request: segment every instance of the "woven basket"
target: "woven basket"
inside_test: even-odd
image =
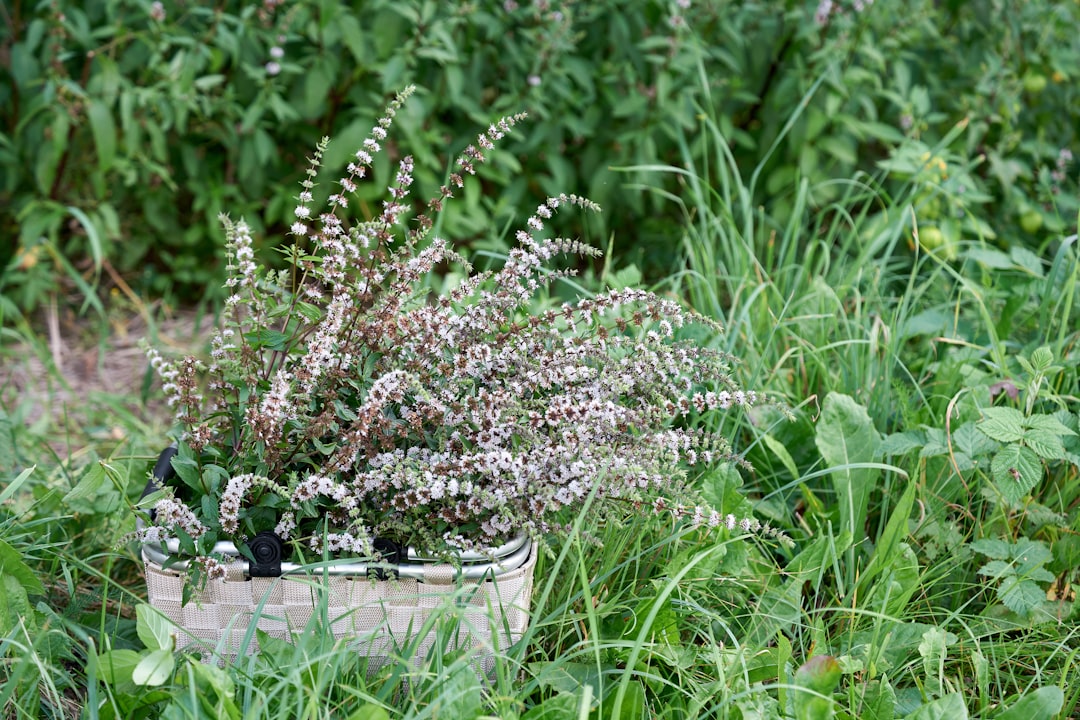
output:
[[[350,647],[370,658],[372,671],[383,663],[399,648],[413,640],[435,610],[458,619],[457,633],[438,633],[447,646],[443,650],[473,650],[484,674],[492,672],[495,657],[521,638],[527,626],[537,552],[534,542],[527,550],[527,559],[517,567],[502,570],[494,566],[481,577],[464,577],[448,564],[413,565],[411,575],[380,579],[363,576],[322,575],[317,569],[309,575],[290,574],[279,577],[245,577],[243,562],[232,563],[226,579],[210,581],[184,605],[182,599],[186,572],[165,568],[143,551],[149,603],[178,625],[177,648],[210,652],[229,658],[257,651],[258,645],[251,624],[273,637],[287,640],[307,627],[321,598],[325,596],[330,627],[336,638],[348,638]],[[436,644],[436,632],[428,632],[412,655],[417,666]]]

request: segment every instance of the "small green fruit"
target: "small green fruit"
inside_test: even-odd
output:
[[[919,230],[918,235],[918,239],[921,246],[928,251],[932,251],[942,246],[944,242],[944,236],[941,230],[934,226],[928,226]]]
[[[1039,231],[1043,225],[1043,219],[1042,215],[1038,210],[1032,209],[1027,209],[1021,216],[1019,220],[1021,226],[1024,231],[1029,234],[1033,234]]]
[[[1048,82],[1046,76],[1039,73],[1032,72],[1025,74],[1023,80],[1023,86],[1025,91],[1031,94],[1039,94],[1044,90]]]

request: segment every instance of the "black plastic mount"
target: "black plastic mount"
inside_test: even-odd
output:
[[[264,531],[259,533],[245,544],[251,556],[248,573],[252,577],[279,577],[282,573],[283,542],[273,531]]]

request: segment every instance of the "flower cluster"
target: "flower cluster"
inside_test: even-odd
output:
[[[279,273],[255,267],[248,225],[224,219],[231,275],[225,321],[212,340],[204,404],[192,380],[201,366],[190,358],[172,364],[151,350],[152,362],[180,410],[181,437],[174,467],[180,478],[158,503],[145,539],[161,538],[162,529],[181,535],[198,556],[208,556],[214,542],[228,538],[238,543],[270,529],[299,551],[329,551],[371,556],[376,537],[437,554],[495,546],[519,532],[538,536],[559,528],[561,512],[591,501],[600,513],[667,512],[702,526],[757,529],[761,526],[700,507],[687,474],[719,462],[738,461],[725,437],[693,427],[697,414],[749,408],[765,398],[732,382],[728,355],[679,338],[680,328],[691,322],[716,326],[672,301],[637,289],[619,289],[537,311],[538,294],[567,271],[548,267],[559,255],[597,255],[593,248],[546,231],[555,215],[569,207],[598,210],[591,201],[572,195],[551,196],[527,218],[500,268],[462,273],[464,279],[440,295],[430,292],[430,275],[449,263],[465,264],[449,242],[433,234],[434,218],[523,115],[499,119],[462,152],[446,184],[426,203],[413,201],[413,159],[401,157],[385,202],[367,221],[348,216],[349,199],[370,168],[407,93],[398,96],[360,148],[320,213],[312,192],[326,141],[319,146],[295,204],[293,267]]]

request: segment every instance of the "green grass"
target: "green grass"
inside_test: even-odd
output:
[[[987,408],[1014,408],[1033,423],[1052,416],[1076,433],[1080,391],[1075,308],[1080,265],[1075,237],[1059,239],[1042,259],[970,237],[951,259],[929,254],[917,242],[913,188],[888,196],[874,177],[835,180],[839,199],[818,207],[806,182],[792,188],[793,220],[780,226],[748,201],[760,168],[736,169],[716,124],[706,118],[694,140],[716,148],[711,166],[669,166],[635,170],[677,173],[686,192],[666,199],[680,206],[687,222],[674,231],[685,265],[659,286],[728,327],[717,343],[741,359],[739,378],[788,402],[793,418],[766,409],[741,419],[708,415],[699,422],[725,425],[755,467],[753,472],[718,471],[701,479],[703,493],[724,513],[750,509],[795,539],[795,546],[686,530],[650,513],[629,513],[625,525],[597,527],[587,509],[572,519],[573,532],[539,559],[531,628],[499,662],[492,683],[482,684],[465,656],[400,657],[372,675],[355,652],[313,627],[296,639],[219,668],[185,656],[153,687],[111,680],[96,659],[105,648],[146,652],[135,617],[144,594],[135,549],[123,541],[134,525],[129,509],[164,438],[163,420],[146,407],[136,382],[126,398],[93,393],[65,412],[28,424],[29,406],[6,387],[0,425],[0,541],[4,571],[0,608],[0,706],[3,717],[246,718],[750,718],[1069,718],[1080,704],[1080,632],[1075,601],[1080,561],[1080,442],[1062,431],[1058,457],[1040,455],[1031,489],[1012,501],[994,470],[994,458],[1010,446],[980,430]],[[994,567],[979,542],[1036,543],[1050,554],[1034,570],[1015,559]],[[5,332],[2,361],[14,364],[27,351],[48,359],[47,340],[25,324]],[[1052,367],[1037,367],[1037,349],[1047,347]]]

